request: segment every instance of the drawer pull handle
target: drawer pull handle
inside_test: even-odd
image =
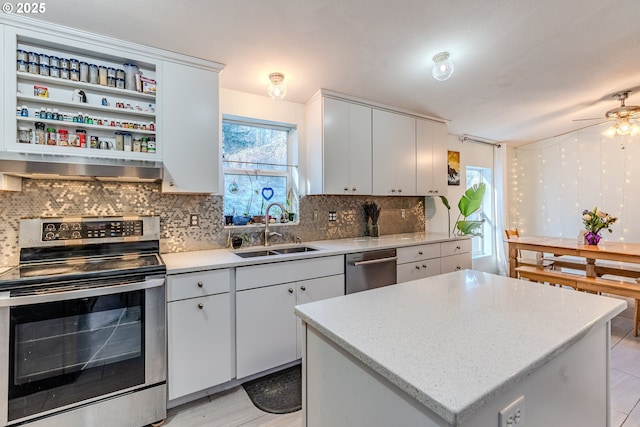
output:
[[[354,187],[353,186],[352,191],[357,191],[357,189],[358,188]]]
[[[460,246],[456,246],[456,250],[460,250],[462,248]]]
[[[420,270],[420,266],[416,265],[415,268],[416,270]]]
[[[197,285],[200,289],[201,288],[203,287],[203,281],[202,283],[201,281],[197,283]]]
[[[461,270],[462,268],[460,266],[456,266],[456,270]]]
[[[289,288],[288,291],[290,294],[293,294],[294,291],[293,288]]]
[[[199,309],[203,309],[204,307],[203,303],[199,303],[198,306]]]
[[[345,186],[344,191],[348,191],[348,187],[346,187]]]
[[[423,252],[421,251],[418,252],[419,255],[423,255]]]
[[[426,269],[427,267],[427,265],[423,264],[422,267]]]
[[[398,188],[398,192],[401,193],[402,191],[401,187],[399,190]]]
[[[306,287],[305,286],[301,286],[301,288],[299,288],[303,291],[306,291]]]

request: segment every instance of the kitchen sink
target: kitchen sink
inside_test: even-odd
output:
[[[316,251],[317,249],[309,247],[303,246],[295,246],[297,247],[281,248],[275,249],[272,251],[282,254],[298,253]]]
[[[236,255],[245,258],[249,258],[267,256],[282,255],[296,253],[300,253],[307,252],[316,251],[317,249],[311,247],[301,246],[294,246],[296,247],[277,248],[268,250],[264,250],[241,252],[235,252]]]
[[[261,251],[241,252],[236,252],[235,254],[243,258],[250,258],[254,257],[269,256],[278,255],[280,254],[270,250],[259,250]]]

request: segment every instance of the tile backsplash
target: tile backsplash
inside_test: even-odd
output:
[[[18,238],[19,219],[33,217],[147,215],[159,216],[161,224],[161,249],[162,253],[221,248],[227,246],[228,236],[245,234],[251,245],[262,245],[261,227],[237,227],[225,228],[223,224],[222,195],[179,195],[162,193],[159,183],[135,183],[23,179],[23,192],[0,192],[0,218],[3,222],[0,237],[2,248],[0,267],[18,264],[19,257]],[[322,196],[307,196],[300,199],[299,223],[276,227],[284,236],[271,238],[273,244],[292,242],[298,237],[306,241],[364,236],[366,231],[362,204],[373,200],[382,208],[379,222],[381,234],[389,234],[425,231],[425,216],[424,197]],[[193,213],[200,215],[200,227],[189,227],[189,215]],[[329,212],[336,212],[335,221],[329,221]],[[403,220],[402,209],[406,213]]]

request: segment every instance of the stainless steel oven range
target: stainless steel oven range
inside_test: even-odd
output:
[[[130,217],[60,218],[22,219],[19,232],[20,265],[0,275],[0,426],[58,427],[92,427],[103,426],[138,427],[164,420],[166,411],[165,266],[159,254],[159,221],[157,217]]]

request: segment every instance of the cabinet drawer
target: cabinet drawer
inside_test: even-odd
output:
[[[417,261],[434,258],[439,258],[441,255],[440,243],[432,243],[434,244],[429,244],[406,247],[402,247],[397,249],[398,264],[400,264]]]
[[[236,268],[236,290],[242,290],[277,284],[286,283],[339,274],[344,274],[344,257],[340,255],[336,256],[281,262],[242,267]]]
[[[441,258],[441,262],[440,267],[441,273],[446,273],[464,269],[472,269],[472,264],[471,253],[469,252],[467,253],[459,254]]]
[[[471,252],[472,243],[470,237],[469,239],[465,239],[446,242],[441,243],[441,255],[442,257],[464,253]]]
[[[440,260],[439,258],[431,259],[398,265],[397,270],[397,282],[400,283],[432,276],[440,274],[441,269]]]
[[[170,275],[167,277],[167,301],[172,301],[196,297],[223,293],[230,291],[231,273],[231,269],[220,269],[207,271]]]

